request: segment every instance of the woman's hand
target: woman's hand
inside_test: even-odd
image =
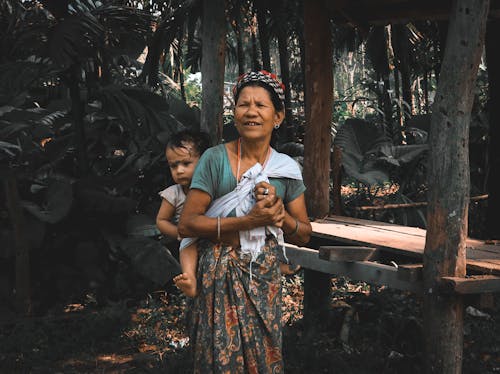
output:
[[[283,202],[276,194],[275,187],[266,182],[260,182],[255,186],[254,191],[256,203],[249,213],[249,217],[255,222],[259,222],[258,226],[273,225],[278,227],[282,227],[285,216],[285,208]]]

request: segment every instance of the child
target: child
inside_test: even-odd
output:
[[[177,226],[191,182],[195,167],[201,155],[209,147],[209,140],[207,134],[186,130],[173,134],[166,147],[166,156],[173,180],[176,184],[171,186],[160,192],[162,198],[162,202],[156,219],[156,223],[161,233],[175,240],[180,241],[181,239],[178,234]],[[179,256],[182,272],[183,273],[173,278],[174,282],[179,289],[189,297],[195,297],[196,291],[197,244],[195,243],[179,252]]]

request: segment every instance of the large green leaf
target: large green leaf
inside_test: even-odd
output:
[[[181,272],[180,266],[167,249],[157,241],[151,238],[145,237],[132,237],[123,241],[121,245],[122,250],[130,260],[135,270],[146,278],[160,285],[164,285],[174,276]]]
[[[65,218],[71,209],[73,202],[73,189],[71,183],[68,181],[60,179],[50,179],[47,190],[46,190],[44,202],[42,204],[38,204],[31,201],[22,201],[23,207],[34,216],[43,222],[55,224]]]
[[[376,156],[379,148],[385,145],[390,145],[390,141],[377,126],[371,123],[360,119],[349,119],[339,126],[337,134],[333,143],[342,149],[342,165],[346,174],[351,177],[367,185],[382,184],[390,180],[388,171],[377,167]]]
[[[151,217],[147,215],[143,214],[129,216],[127,222],[127,232],[129,236],[140,237],[155,237],[161,234],[158,228],[157,228],[155,220]]]
[[[108,115],[118,118],[131,130],[136,131],[144,136],[155,134],[164,126],[168,114],[169,104],[164,98],[152,92],[139,88],[120,87],[113,85],[109,85],[100,90],[97,94],[102,103],[102,111]]]

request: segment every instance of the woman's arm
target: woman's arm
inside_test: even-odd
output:
[[[258,227],[269,225],[281,224],[284,218],[284,209],[280,199],[277,199],[273,194],[257,202],[249,213],[250,214],[240,217],[220,217],[220,227],[218,227],[218,218],[204,216],[212,199],[209,194],[201,190],[195,189],[191,189],[188,194],[180,220],[178,227],[179,232],[182,237],[199,237],[206,238],[214,242],[220,241],[233,246],[239,245],[239,231],[252,229]],[[220,229],[220,238],[218,238],[218,229]]]
[[[282,229],[284,232],[286,241],[292,244],[299,245],[299,246],[304,245],[309,242],[312,230],[312,228],[307,213],[305,202],[304,194],[301,194],[295,199],[287,204],[285,217]]]
[[[156,218],[156,224],[161,233],[177,240],[179,237],[177,226],[171,222],[171,220],[175,213],[175,207],[169,202],[164,198],[162,198],[162,202]]]

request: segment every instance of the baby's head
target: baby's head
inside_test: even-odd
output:
[[[209,146],[209,139],[206,133],[184,130],[173,135],[168,142],[166,148],[166,156],[174,182],[184,187],[189,188],[195,167],[201,155]]]

